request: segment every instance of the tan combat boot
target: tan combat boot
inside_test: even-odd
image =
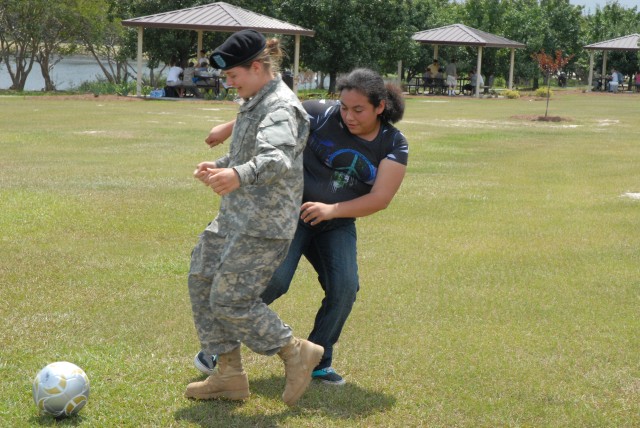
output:
[[[277,353],[284,362],[285,368],[286,385],[282,398],[287,405],[293,406],[304,393],[312,379],[311,374],[313,370],[321,360],[324,350],[322,347],[306,340],[292,337],[291,341]]]
[[[203,381],[190,383],[187,387],[185,394],[186,398],[205,399],[225,398],[232,400],[243,400],[249,398],[249,386],[247,374],[243,369],[241,358],[240,345],[229,353],[219,355],[216,372]]]

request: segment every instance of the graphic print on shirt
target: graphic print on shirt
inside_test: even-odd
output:
[[[359,181],[372,185],[375,180],[377,169],[366,156],[354,149],[350,148],[339,149],[334,151],[336,145],[333,141],[327,140],[320,140],[313,138],[309,142],[310,147],[333,172],[330,190],[334,193],[341,189],[354,186],[358,180]]]
[[[334,192],[339,189],[352,183],[349,180],[356,179],[372,185],[375,180],[376,174],[376,169],[366,157],[356,150],[348,149],[342,149],[333,153],[327,160],[328,165],[335,170],[334,176],[333,187]],[[337,181],[334,179],[339,176]]]

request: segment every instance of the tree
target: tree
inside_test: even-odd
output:
[[[281,9],[283,14],[290,21],[307,28],[315,29],[315,36],[311,38],[304,38],[301,42],[301,61],[306,67],[328,74],[330,79],[329,92],[334,92],[337,74],[348,71],[356,65],[361,65],[363,61],[361,55],[366,55],[366,47],[362,41],[365,36],[363,32],[369,33],[363,26],[359,19],[355,1],[347,0],[343,1],[335,0],[291,0],[283,2]],[[343,31],[347,27],[352,31]]]
[[[530,59],[531,55],[543,48],[544,26],[544,20],[537,0],[507,0],[503,26],[503,36],[508,38],[525,44],[525,49],[516,49],[515,56],[514,76],[518,76],[520,83],[529,86],[538,81],[535,78],[539,72],[537,67]]]
[[[506,11],[507,4],[500,0],[469,0],[464,3],[463,9],[464,23],[469,26],[483,31],[495,34],[503,34],[504,18]],[[500,56],[502,49],[492,49],[483,49],[482,61],[483,61],[482,69],[486,70],[484,74],[498,74],[507,77],[509,68],[509,56]],[[467,48],[469,62],[476,60],[477,54],[477,49]],[[471,69],[475,68],[475,61],[470,66]]]
[[[377,48],[368,60],[371,68],[375,68],[382,73],[396,73],[398,60],[403,60],[411,55],[414,44],[411,40],[411,36],[415,31],[407,19],[412,5],[406,1],[365,1],[361,13],[366,17],[370,17],[373,22],[368,42]]]
[[[455,3],[451,3],[447,0],[416,0],[412,2],[407,2],[407,17],[410,31],[409,37],[416,32],[428,29],[441,27],[449,24],[453,22],[459,22],[460,11],[462,6]],[[425,45],[414,43],[410,45],[409,51],[401,58],[406,71],[406,80],[408,81],[417,75],[421,74],[434,58],[432,47]],[[464,55],[460,55],[463,51],[459,48],[455,46],[447,47],[442,46],[438,52],[449,59],[456,57],[459,65],[464,62]]]
[[[301,26],[315,30],[315,36],[303,39],[301,43],[301,61],[306,67],[328,74],[330,79],[329,92],[334,92],[337,75],[351,70],[357,67],[367,67],[382,71],[389,71],[393,65],[411,50],[411,27],[405,24],[406,1],[402,0],[395,1],[383,0],[374,1],[368,0],[285,0],[281,6],[282,18]]]
[[[121,24],[120,13],[127,10],[125,2],[102,0],[79,0],[78,8],[75,18],[77,22],[75,36],[94,59],[108,82],[116,84],[122,83],[132,71],[127,60],[128,51],[123,48],[127,31]]]
[[[59,0],[52,2],[45,0],[0,0],[0,51],[2,60],[6,66],[12,79],[12,89],[22,90],[34,64],[38,63],[45,83],[45,91],[55,90],[55,86],[50,74],[56,64],[66,55],[73,53],[77,48],[77,43],[92,35],[106,36],[105,29],[98,25],[106,9],[100,7],[106,3],[102,0]]]
[[[43,11],[37,37],[40,42],[37,46],[36,50],[35,61],[40,64],[41,71],[45,84],[44,91],[55,91],[55,86],[51,76],[51,72],[56,64],[61,60],[63,55],[72,54],[76,49],[76,44],[73,42],[75,38],[77,22],[79,22],[74,18],[78,15],[75,0],[59,0],[55,2],[49,2],[44,0],[40,3],[47,8]]]
[[[12,81],[10,89],[23,91],[28,76],[31,71],[36,60],[37,48],[40,42],[39,37],[40,27],[39,18],[42,18],[43,8],[43,2],[38,0],[0,0],[0,55]]]
[[[582,25],[584,19],[582,16],[582,7],[571,5],[568,0],[541,0],[540,5],[542,13],[544,28],[542,44],[541,48],[549,52],[553,52],[559,50],[573,57],[581,51],[584,44]]]
[[[554,57],[545,53],[543,49],[538,53],[531,56],[537,63],[539,68],[546,77],[547,85],[547,97],[545,115],[547,118],[550,95],[550,76],[557,73],[567,65],[573,56],[563,57],[563,54],[561,50],[557,50]]]

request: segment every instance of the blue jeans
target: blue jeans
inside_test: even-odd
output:
[[[355,219],[335,219],[312,226],[300,221],[286,258],[276,271],[261,298],[268,305],[287,292],[302,255],[311,263],[318,275],[318,281],[326,294],[317,313],[313,329],[308,338],[312,342],[324,347],[324,355],[315,370],[330,367],[332,362],[333,345],[337,342],[355,301],[359,286],[356,241],[357,243]]]

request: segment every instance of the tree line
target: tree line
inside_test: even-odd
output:
[[[527,48],[516,50],[514,76],[536,88],[540,72],[532,56],[541,51],[552,52],[561,51],[572,59],[564,70],[585,82],[588,75],[589,58],[583,47],[588,44],[640,32],[640,13],[637,7],[625,8],[616,0],[609,1],[605,6],[587,11],[581,6],[570,5],[569,0],[466,0],[462,2],[451,0],[226,0],[230,4],[314,30],[315,37],[301,37],[300,66],[330,76],[330,92],[338,75],[360,66],[372,68],[384,74],[397,73],[397,63],[403,61],[402,77],[408,78],[421,73],[433,58],[433,48],[415,43],[410,37],[416,32],[458,23],[523,43]],[[0,0],[0,72],[8,72],[12,81],[11,89],[23,90],[29,73],[39,71],[45,80],[45,90],[56,90],[50,73],[62,57],[81,52],[93,56],[108,82],[119,84],[133,77],[137,38],[136,30],[121,26],[121,20],[211,3],[204,0]],[[197,45],[197,33],[189,30],[145,29],[144,54],[152,71],[145,83],[154,87],[163,64],[173,57],[185,62],[194,56]],[[485,49],[482,70],[498,77],[508,75],[510,51],[506,49]],[[455,57],[461,71],[469,71],[475,63],[476,48],[439,46],[439,56],[446,61]],[[640,64],[637,51],[608,52],[608,62],[627,75],[637,72]],[[204,44],[210,50],[228,37],[228,33],[205,33]],[[283,36],[283,45],[293,53],[293,37]],[[600,50],[596,55],[596,62],[602,58]],[[292,58],[283,65],[291,67]]]

